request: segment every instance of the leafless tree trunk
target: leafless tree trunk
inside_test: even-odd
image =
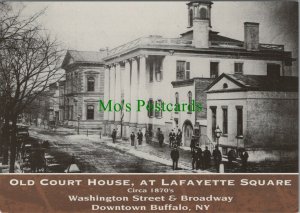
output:
[[[12,123],[11,129],[10,158],[10,172],[14,172],[14,168],[16,151],[16,143],[17,121],[18,116],[38,97],[44,93],[44,92],[53,81],[57,81],[61,76],[59,72],[61,60],[62,52],[59,44],[56,40],[51,38],[40,26],[35,23],[36,19],[42,15],[44,11],[22,20],[20,13],[10,16],[5,14],[0,21],[0,90],[5,102],[5,108],[4,112],[9,110],[9,114],[5,119]]]

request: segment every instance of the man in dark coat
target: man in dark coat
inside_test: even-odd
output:
[[[242,168],[244,172],[247,170],[247,163],[249,155],[248,154],[244,149],[241,155],[242,164]]]
[[[228,152],[227,157],[228,155],[228,161],[230,165],[231,165],[234,160],[236,160],[236,154],[234,150],[232,149]]]
[[[211,152],[209,151],[207,146],[206,145],[203,156],[204,158],[204,169],[206,169],[210,166],[211,156]]]
[[[139,132],[137,134],[138,144],[141,145],[142,145],[143,135],[143,134],[140,129]]]
[[[203,163],[202,150],[200,147],[196,147],[197,153],[197,159],[196,168],[197,170],[202,168]]]
[[[131,146],[134,146],[135,144],[135,135],[133,131],[130,136],[131,142]]]
[[[192,153],[192,168],[193,170],[197,168],[197,164],[196,166],[198,155],[198,151],[199,150],[195,149],[194,150]]]
[[[178,169],[179,152],[179,149],[178,151],[177,146],[174,146],[174,147],[171,152],[171,158],[173,162],[173,170]]]
[[[116,139],[116,137],[117,133],[115,129],[113,129],[112,135],[113,143],[115,143]]]
[[[164,139],[164,136],[159,127],[158,130],[156,134],[156,136],[159,142],[160,147],[162,147]]]
[[[174,144],[176,137],[176,135],[173,129],[172,130],[169,134],[169,146],[172,147],[175,143]]]
[[[182,144],[181,145],[182,141],[182,133],[180,129],[178,129],[178,131],[176,135],[177,146],[181,146]]]
[[[218,147],[219,146],[216,146],[214,152],[213,150],[213,155],[215,167],[217,171],[218,173],[219,171],[219,167],[222,160],[222,155]]]
[[[191,143],[190,144],[191,152],[193,153],[195,149],[196,145],[196,140],[194,136],[192,136]]]

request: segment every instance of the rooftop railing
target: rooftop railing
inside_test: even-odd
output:
[[[153,46],[157,46],[161,45],[165,46],[186,47],[194,47],[193,42],[192,40],[188,40],[179,38],[164,38],[160,36],[150,36],[148,37],[142,37],[117,47],[113,49],[108,52],[108,57],[117,54],[124,52],[137,47]],[[210,47],[232,48],[243,49],[244,47],[244,42],[237,42],[217,41],[211,41],[210,43]],[[262,50],[267,50],[284,51],[284,45],[266,44],[259,44],[259,49]]]
[[[131,49],[135,47],[142,46],[152,46],[159,45],[186,46],[191,47],[192,45],[192,40],[188,40],[177,38],[163,38],[160,36],[148,36],[150,37],[145,37],[139,38],[135,40],[120,46],[113,49],[108,52],[108,56],[111,56],[124,51],[127,50]]]

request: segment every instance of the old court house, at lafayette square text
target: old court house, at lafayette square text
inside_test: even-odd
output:
[[[105,104],[109,99],[120,104],[123,99],[126,103],[130,103],[134,109],[137,99],[144,100],[149,103],[163,102],[170,103],[189,103],[192,99],[202,103],[204,109],[200,112],[156,112],[150,113],[144,108],[139,112],[133,110],[129,112],[98,112],[99,104],[95,104],[95,113],[103,113],[103,120],[99,120],[99,125],[103,130],[104,134],[110,135],[113,129],[117,129],[119,137],[122,131],[122,137],[128,138],[131,132],[151,130],[155,134],[157,128],[161,128],[166,137],[173,128],[180,128],[183,132],[184,145],[189,146],[194,129],[198,129],[200,133],[200,144],[214,146],[216,142],[214,131],[218,125],[222,131],[225,124],[228,132],[222,136],[235,140],[238,128],[242,130],[237,146],[245,148],[250,151],[250,160],[252,152],[266,154],[271,146],[257,141],[253,142],[250,136],[245,137],[248,133],[257,134],[247,123],[247,101],[244,106],[244,110],[240,111],[239,106],[234,106],[235,100],[229,99],[235,91],[231,87],[230,82],[226,82],[228,87],[222,87],[222,96],[226,101],[228,111],[221,110],[223,105],[221,99],[216,106],[207,105],[207,90],[219,82],[222,73],[230,75],[243,76],[265,76],[265,81],[299,75],[292,71],[292,60],[291,52],[286,52],[283,45],[265,44],[259,43],[259,23],[244,22],[244,42],[223,36],[212,30],[211,21],[212,2],[196,1],[187,4],[188,10],[188,29],[178,38],[164,38],[160,36],[149,36],[140,38],[110,50],[102,59],[105,64],[105,70],[101,67],[100,73],[104,72],[103,91]],[[277,88],[272,88],[267,96],[255,96],[262,98],[257,103],[261,109],[266,100],[273,102],[271,96],[276,96],[280,93],[280,98],[275,99],[279,104],[282,100],[289,105],[287,109],[291,114],[288,121],[296,125],[288,131],[278,128],[279,122],[275,126],[268,125],[260,132],[261,138],[252,138],[261,140],[265,137],[272,142],[272,138],[268,134],[270,128],[280,130],[280,138],[293,138],[287,142],[294,148],[297,147],[298,89],[298,83],[294,84],[293,88],[285,89],[287,84]],[[235,148],[236,141],[220,140],[220,146],[225,147],[222,151],[226,153],[231,148]],[[277,113],[270,115],[263,115],[266,123],[273,120]],[[277,159],[283,155],[277,152],[272,152],[268,155],[273,159]],[[283,146],[285,142],[276,142],[276,148]],[[295,82],[296,77],[290,77],[291,81]],[[242,95],[238,99],[246,99]],[[245,118],[237,120],[237,116]],[[260,88],[257,93],[263,92]],[[261,112],[268,113],[262,109]],[[81,113],[85,113],[81,108]],[[258,113],[253,109],[253,113]],[[228,113],[225,117],[224,113]]]

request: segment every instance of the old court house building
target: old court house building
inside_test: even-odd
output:
[[[211,83],[216,84],[215,79],[223,73],[232,74],[262,76],[297,76],[291,69],[292,62],[291,53],[284,51],[284,45],[265,44],[259,43],[259,23],[244,22],[244,40],[241,41],[223,36],[218,32],[212,30],[211,21],[212,2],[203,1],[195,1],[187,4],[188,12],[188,26],[186,32],[182,33],[179,38],[164,38],[160,36],[154,36],[142,37],[113,49],[107,53],[101,52],[91,52],[69,51],[64,60],[63,67],[66,71],[65,92],[64,114],[68,124],[76,126],[76,119],[80,118],[80,126],[88,128],[103,128],[104,133],[110,135],[113,129],[118,129],[118,135],[128,139],[131,132],[141,129],[144,133],[146,129],[156,132],[157,128],[161,128],[166,138],[171,129],[176,128],[182,129],[184,145],[188,147],[193,131],[197,128],[201,135],[201,143],[207,145],[216,145],[214,131],[218,125],[223,129],[222,112],[219,108],[223,106],[219,101],[217,108],[207,104],[207,90]],[[203,104],[203,112],[157,112],[149,113],[145,110],[138,112],[134,111],[128,112],[99,112],[99,99],[104,99],[105,104],[109,100],[116,102],[124,101],[132,104],[135,109],[136,100],[141,99],[149,103],[165,102],[170,103],[188,103],[193,99]],[[234,112],[228,115],[228,127],[238,129],[236,118],[241,111],[230,111]],[[234,144],[232,141],[220,140],[222,146]],[[241,138],[238,143],[242,144],[245,139]],[[244,124],[243,132],[247,131]],[[243,110],[242,117],[247,112]]]
[[[244,42],[223,36],[212,30],[211,17],[212,3],[205,1],[195,1],[187,4],[188,10],[188,29],[178,38],[164,38],[160,36],[150,36],[140,38],[110,50],[108,54],[104,59],[106,65],[105,78],[104,98],[106,103],[109,99],[117,103],[124,99],[134,105],[137,99],[141,99],[154,103],[163,101],[168,103],[183,102],[188,102],[193,99],[202,103],[204,107],[202,113],[181,112],[177,113],[171,112],[160,112],[150,113],[146,111],[136,112],[104,112],[105,131],[108,135],[115,127],[121,134],[121,127],[123,136],[128,137],[131,131],[150,129],[155,132],[158,127],[162,129],[166,136],[172,128],[177,127],[183,130],[185,145],[189,146],[190,139],[194,128],[198,126],[201,133],[201,140],[208,144],[215,144],[214,130],[218,124],[211,125],[211,117],[207,117],[207,111],[211,115],[210,109],[206,105],[206,89],[212,81],[222,73],[234,74],[271,76],[275,75],[286,76],[294,75],[291,68],[292,62],[291,53],[284,51],[283,45],[263,44],[259,42],[259,23],[244,22]]]

